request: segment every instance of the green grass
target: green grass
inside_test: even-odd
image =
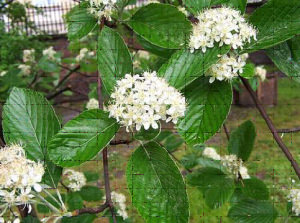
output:
[[[243,122],[250,119],[255,123],[257,131],[257,136],[254,150],[249,161],[245,164],[248,168],[250,174],[263,180],[270,190],[271,198],[275,206],[279,213],[279,217],[276,222],[300,222],[299,220],[293,219],[286,219],[287,213],[286,209],[288,189],[292,187],[292,178],[297,182],[297,178],[289,162],[285,157],[282,152],[273,139],[272,135],[269,131],[267,126],[255,108],[249,108],[233,106],[230,114],[226,122],[227,126],[231,131]],[[288,128],[300,126],[300,84],[299,84],[287,78],[278,80],[278,106],[266,108],[277,128]],[[131,153],[136,146],[132,145],[128,146],[119,146],[110,149],[110,152],[114,151],[118,153],[110,156],[110,162],[111,184],[113,190],[127,194],[128,213],[134,223],[140,223],[144,222],[138,215],[136,210],[130,203],[130,198],[126,186],[125,176],[126,163]],[[190,203],[191,223],[215,223],[219,222],[226,223],[232,222],[226,216],[228,211],[229,205],[225,205],[221,208],[215,210],[211,210],[205,205],[202,194],[196,188],[188,187],[188,192]],[[292,134],[285,134],[282,138],[298,162],[300,162],[300,132]],[[222,154],[226,154],[227,140],[223,130],[206,143],[214,147]],[[102,173],[101,160],[99,156],[98,161],[93,161],[82,166],[81,169],[98,170]],[[174,154],[179,158],[185,154],[185,149],[184,147],[179,151]],[[103,181],[100,179],[100,185],[103,186]],[[96,222],[103,222],[101,219]]]

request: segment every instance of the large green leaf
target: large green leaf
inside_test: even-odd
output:
[[[205,8],[208,8],[215,5],[223,4],[231,6],[238,9],[243,13],[244,13],[246,8],[247,0],[184,0],[184,3],[193,14],[197,14],[202,10]]]
[[[129,51],[122,38],[117,32],[107,27],[104,27],[99,37],[98,42],[97,59],[98,57],[98,67],[102,81],[104,87],[108,93],[111,93],[114,87],[117,80],[125,76],[125,74],[129,74],[133,72],[132,67],[133,69],[131,57]]]
[[[206,204],[211,208],[217,208],[223,205],[230,198],[234,191],[234,183],[232,179],[227,176],[224,172],[219,169],[211,167],[205,167],[198,170],[187,176],[189,185],[195,186],[202,191],[205,198]]]
[[[234,154],[236,155],[244,161],[248,160],[253,149],[256,135],[256,132],[254,124],[249,120],[242,124],[236,129],[231,133],[229,142],[228,146],[228,150],[230,154]]]
[[[151,43],[160,47],[172,49],[183,48],[186,43],[188,42],[190,33],[192,27],[190,22],[187,19],[185,15],[181,12],[174,6],[166,4],[150,4],[143,7],[137,11],[127,23],[136,33]]]
[[[34,217],[30,215],[28,216],[21,220],[23,221],[20,223],[40,223],[39,219],[36,217]]]
[[[75,211],[73,210],[79,209],[83,207],[83,200],[79,192],[71,192],[67,194],[66,202],[68,206],[68,210],[71,211]]]
[[[294,80],[300,82],[300,60],[297,56],[300,52],[299,48],[297,51],[293,48],[294,44],[288,44],[288,42],[285,42],[281,44],[271,48],[266,51],[268,55],[279,69]]]
[[[232,94],[231,83],[224,81],[216,81],[210,85],[209,78],[203,77],[196,80],[184,89],[188,107],[184,118],[179,121],[178,126],[179,132],[188,144],[196,144],[203,143],[212,136],[219,130],[226,118],[229,112],[232,100]]]
[[[266,49],[281,43],[291,38],[300,33],[300,0],[291,0],[287,1],[279,0],[270,0],[265,4],[259,8],[252,14],[250,18],[250,22],[258,29],[257,41],[253,41],[245,46],[245,51],[250,52],[262,49]]]
[[[118,130],[119,126],[114,118],[108,118],[108,113],[97,109],[92,109],[94,110],[89,110],[82,113],[78,116],[67,123],[65,125],[52,139],[49,143],[48,146],[49,155],[51,160],[58,165],[64,167],[69,167],[79,165],[82,163],[91,159],[108,144]]]
[[[128,187],[132,196],[132,204],[136,207],[143,218],[149,223],[187,223],[189,218],[189,207],[185,184],[178,168],[165,149],[155,142],[151,142],[144,145],[141,145],[132,155],[129,162],[128,162],[126,174]]]
[[[256,178],[251,178],[249,179],[244,179],[239,185],[240,188],[242,193],[247,197],[257,200],[268,200],[269,198],[269,192],[267,187],[264,182]]]
[[[174,50],[170,49],[162,48],[158,46],[152,44],[146,40],[142,37],[138,35],[137,34],[137,39],[140,44],[141,44],[144,49],[152,53],[164,58],[168,59],[174,52]]]
[[[89,3],[87,1],[86,3],[82,3],[76,6],[67,14],[66,18],[68,29],[68,37],[70,40],[79,39],[85,36],[93,30],[97,25],[97,20],[94,15],[93,15],[89,13],[87,8]]]
[[[5,140],[7,144],[16,143],[21,143],[23,146],[26,153],[27,157],[35,161],[45,161],[46,171],[44,177],[44,182],[48,185],[55,186],[59,180],[62,169],[56,166],[49,161],[47,151],[47,144],[50,140],[60,129],[60,123],[52,107],[42,94],[27,89],[13,88],[3,108],[3,129]]]
[[[160,76],[165,78],[169,83],[171,85],[178,89],[182,89],[194,80],[204,75],[204,74],[210,66],[216,63],[220,59],[219,55],[222,55],[228,52],[229,48],[225,46],[221,48],[220,47],[216,47],[208,49],[206,53],[204,53],[200,50],[195,51],[194,53],[190,53],[188,49],[181,50],[172,55],[168,62],[162,66],[158,72]]]
[[[259,223],[257,222],[266,223],[273,223],[277,217],[278,214],[276,210],[270,202],[271,201],[258,201],[247,199],[249,200],[244,200],[238,203],[232,207],[229,211],[228,216],[236,222],[241,223]]]

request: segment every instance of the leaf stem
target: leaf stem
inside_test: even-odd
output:
[[[278,132],[272,121],[266,112],[262,104],[257,97],[255,93],[251,87],[248,81],[244,78],[240,76],[240,78],[247,91],[248,91],[256,106],[256,107],[265,121],[275,140],[282,151],[290,162],[296,173],[299,179],[300,179],[300,169],[298,164],[289,150],[282,140],[278,133]]]

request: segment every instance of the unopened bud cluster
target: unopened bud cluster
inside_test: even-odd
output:
[[[70,169],[65,169],[63,173],[64,177],[66,180],[66,186],[73,191],[80,191],[82,187],[86,185],[86,178],[83,173]]]

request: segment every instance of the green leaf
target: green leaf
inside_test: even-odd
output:
[[[238,9],[243,13],[244,13],[246,8],[247,0],[184,0],[184,3],[192,13],[196,15],[205,8],[208,8],[215,5],[223,4],[231,6]]]
[[[92,109],[94,110],[89,110],[82,113],[78,116],[67,123],[65,125],[51,140],[48,145],[49,155],[51,160],[56,164],[63,167],[69,167],[79,165],[91,159],[107,145],[118,131],[119,127],[115,119],[108,117],[108,113],[97,109]]]
[[[55,61],[49,60],[47,56],[43,56],[39,61],[38,63],[38,67],[45,72],[59,72],[60,68],[58,65]]]
[[[215,134],[220,128],[227,117],[229,112],[232,100],[232,94],[231,83],[224,81],[216,81],[211,84],[209,82],[209,78],[205,77],[202,77],[193,82],[193,83],[185,88],[185,95],[187,102],[188,107],[184,118],[180,120],[178,124],[177,124],[180,135],[183,137],[188,144],[196,144],[203,143]]]
[[[161,129],[161,125],[159,122],[159,128],[155,129],[154,130],[151,126],[148,130],[143,129],[145,128],[143,126],[140,131],[137,132],[134,136],[134,137],[136,140],[145,141],[149,141],[155,139],[160,133]]]
[[[3,129],[5,140],[7,144],[20,143],[23,145],[27,157],[35,161],[45,161],[46,171],[43,180],[43,182],[50,186],[56,186],[60,178],[62,170],[49,161],[47,151],[47,144],[50,140],[60,129],[60,123],[53,108],[50,104],[44,97],[42,94],[27,89],[13,88],[3,108]]]
[[[250,200],[244,200],[238,203],[232,207],[229,211],[228,216],[236,222],[243,223],[259,223],[257,222],[266,223],[273,223],[277,217],[279,215],[278,214],[272,203],[269,201],[258,201],[252,200],[248,199]]]
[[[23,223],[40,223],[39,219],[30,215],[26,217],[20,222]]]
[[[133,72],[132,60],[128,49],[121,36],[115,31],[107,27],[104,27],[99,37],[98,42],[97,59],[98,57],[98,67],[102,81],[104,87],[109,94],[113,91],[116,81],[117,80],[125,76],[125,74],[129,74]]]
[[[166,138],[166,139],[163,144],[166,149],[170,152],[173,152],[177,150],[184,142],[184,141],[180,136],[173,133],[173,134]]]
[[[68,206],[68,210],[71,211],[75,211],[73,210],[79,209],[83,207],[83,200],[80,193],[78,192],[71,192],[67,194],[67,197],[66,201]]]
[[[174,52],[174,50],[163,48],[160,47],[152,44],[146,40],[142,37],[138,35],[137,34],[137,39],[138,41],[144,49],[154,54],[164,58],[169,59],[170,57]]]
[[[246,179],[242,181],[243,182],[239,184],[239,187],[244,195],[250,198],[257,200],[268,200],[269,198],[269,192],[267,187],[264,182],[256,178],[249,178],[251,179]]]
[[[228,146],[228,150],[230,154],[234,154],[236,155],[244,161],[248,160],[253,149],[256,135],[256,132],[254,124],[249,120],[242,124],[236,129],[231,133],[229,142]]]
[[[101,190],[97,187],[93,186],[83,186],[79,192],[83,200],[88,201],[99,201],[103,199],[103,191]]]
[[[292,57],[297,61],[299,61],[300,59],[300,35],[299,35],[287,41],[288,44],[292,52]]]
[[[244,66],[243,71],[244,72],[240,75],[243,76],[241,77],[248,78],[248,79],[254,77],[255,73],[255,65],[252,63],[248,63]]]
[[[216,168],[208,167],[199,169],[191,174],[187,176],[188,183],[193,186],[195,186],[202,191],[205,198],[206,204],[211,208],[217,208],[221,207],[224,203],[228,201],[234,191],[234,183],[232,179],[228,177],[224,172]]]
[[[63,217],[61,223],[92,223],[97,217],[96,215],[92,214],[84,214],[74,217]]]
[[[183,48],[189,39],[190,32],[192,27],[191,24],[183,13],[181,12],[174,6],[166,4],[150,4],[143,7],[137,11],[127,23],[134,31],[136,33],[151,43],[160,47],[171,49]]]
[[[300,33],[300,1],[296,0],[283,1],[281,0],[270,0],[255,11],[250,18],[250,22],[258,29],[257,41],[252,40],[252,42],[246,45],[243,52],[251,52],[262,49],[266,49],[281,43],[285,41],[294,37],[295,35]]]
[[[296,58],[292,55],[296,53],[298,52],[292,49],[294,48],[291,48],[295,45],[289,45],[288,42],[285,42],[281,44],[269,49],[266,50],[267,54],[278,68],[288,76],[297,81],[300,82],[300,61],[297,57],[296,54]],[[300,50],[297,51],[300,52]]]
[[[160,222],[171,223],[175,222],[180,223],[187,223],[189,218],[189,207],[185,185],[185,184],[178,168],[165,149],[161,147],[156,142],[151,142],[140,146],[132,155],[128,163],[126,174],[128,187],[132,196],[132,204],[136,207],[143,218],[149,223],[162,223]]]
[[[159,76],[164,77],[169,83],[169,84],[178,89],[182,89],[190,83],[201,76],[203,76],[210,66],[216,63],[221,58],[217,55],[222,55],[228,52],[229,48],[227,46],[220,48],[221,47],[216,47],[208,49],[206,53],[203,53],[200,49],[192,53],[188,49],[180,50],[171,56],[168,62],[161,67],[158,72]]]
[[[92,172],[86,171],[88,172],[84,172],[85,177],[88,183],[89,182],[93,182],[98,181],[100,177],[99,174],[99,173]]]
[[[86,3],[82,3],[76,6],[67,14],[66,19],[68,27],[68,38],[71,40],[79,39],[85,36],[93,30],[97,25],[97,19],[93,15],[88,12],[87,8],[89,3],[87,1]]]

